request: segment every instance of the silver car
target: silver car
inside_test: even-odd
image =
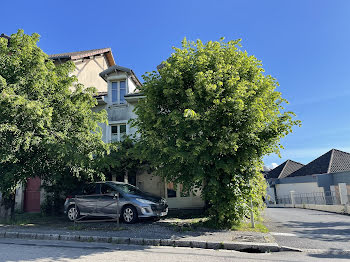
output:
[[[135,223],[140,218],[157,218],[168,215],[168,206],[166,200],[160,197],[149,194],[142,191],[136,187],[130,184],[111,181],[105,182],[91,183],[84,186],[72,196],[67,196],[64,206],[64,212],[70,221],[73,221],[77,219],[81,216],[90,216],[97,217],[99,216],[117,218],[120,213],[120,217],[127,223]]]

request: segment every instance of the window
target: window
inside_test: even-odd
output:
[[[124,97],[126,93],[126,81],[121,81],[117,82],[112,82],[112,103],[123,104],[127,103],[126,102],[125,97]]]
[[[97,187],[96,189],[97,185],[95,184],[89,184],[85,185],[82,191],[83,195],[93,195],[97,193]]]
[[[125,137],[127,132],[126,131],[126,124],[118,124],[120,125],[115,125],[111,126],[111,142],[116,142],[123,141]]]
[[[119,94],[120,94],[119,102],[120,104],[124,104],[126,103],[125,99],[124,95],[125,97],[126,91],[126,83],[125,81],[121,81],[120,84]]]
[[[116,190],[112,188],[108,185],[104,184],[102,184],[101,187],[101,194],[105,194],[116,193]]]
[[[132,185],[128,184],[119,184],[115,183],[110,186],[116,189],[116,191],[120,191],[129,194],[139,195],[144,194],[140,189]]]

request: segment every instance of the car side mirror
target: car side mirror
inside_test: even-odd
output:
[[[113,195],[113,199],[119,199],[119,193],[114,193]]]

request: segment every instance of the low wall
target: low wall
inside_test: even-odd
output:
[[[306,204],[269,204],[268,207],[281,207],[298,208],[302,208],[307,209],[324,211],[336,213],[345,214],[349,214],[350,216],[350,206],[348,205],[324,205]]]

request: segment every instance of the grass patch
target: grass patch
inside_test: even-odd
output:
[[[212,221],[207,217],[202,217],[200,218],[181,219],[175,218],[177,219],[170,219],[167,223],[169,226],[175,230],[180,232],[193,231],[197,230],[199,228],[205,228],[216,229],[216,228]]]
[[[248,231],[253,232],[268,233],[269,231],[267,227],[261,223],[255,223],[255,228],[252,228],[250,222],[243,222],[239,224],[232,227],[231,230],[238,231]]]

